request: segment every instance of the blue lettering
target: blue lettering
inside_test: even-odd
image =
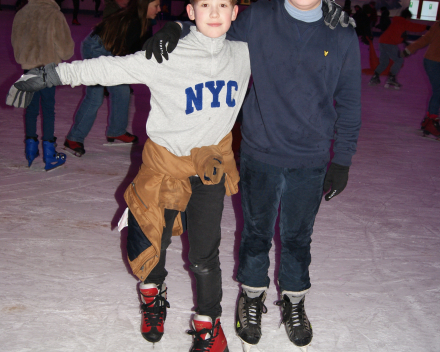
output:
[[[212,109],[213,108],[220,107],[219,96],[220,91],[221,91],[225,84],[225,81],[221,80],[217,81],[216,82],[216,89],[214,86],[214,81],[210,81],[205,83],[205,87],[207,87],[209,89],[213,96],[213,100],[211,104]]]
[[[229,81],[227,84],[227,91],[226,102],[229,107],[234,107],[236,104],[235,99],[232,99],[232,88],[234,87],[237,92],[238,88],[238,85],[236,81]]]
[[[202,83],[195,85],[195,89],[197,93],[196,95],[191,87],[185,89],[185,91],[187,99],[187,106],[186,111],[185,109],[186,114],[190,114],[194,112],[194,109],[192,105],[193,102],[195,107],[199,112],[203,107],[203,83]]]

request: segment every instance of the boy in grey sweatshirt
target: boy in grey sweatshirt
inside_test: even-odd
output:
[[[133,188],[148,212],[157,208],[163,218],[151,221],[156,228],[163,228],[157,247],[156,239],[145,231],[144,217],[136,215],[130,204],[121,221],[121,228],[128,224],[127,252],[133,269],[137,262],[140,270],[134,272],[141,280],[140,287],[142,302],[142,335],[150,342],[158,342],[163,335],[166,310],[169,305],[164,281],[167,274],[165,267],[166,249],[171,242],[172,229],[180,208],[151,204],[151,200],[141,196],[153,187],[162,198],[175,197],[176,190],[186,190],[189,194],[186,206],[190,247],[189,258],[197,283],[197,313],[193,318],[194,333],[194,343],[191,351],[201,350],[215,352],[228,351],[227,342],[220,324],[221,306],[221,273],[219,264],[220,224],[225,192],[231,194],[237,191],[238,174],[233,161],[230,142],[226,143],[246,93],[250,75],[250,63],[247,43],[226,41],[226,33],[237,14],[236,0],[192,0],[187,9],[189,17],[196,22],[189,35],[180,41],[169,60],[159,65],[155,60],[145,60],[145,51],[122,57],[112,57],[104,56],[94,59],[56,65],[52,64],[31,71],[14,84],[7,99],[9,105],[18,106],[23,91],[31,92],[53,85],[93,85],[146,84],[151,90],[151,108],[146,127],[150,140],[145,144],[143,156],[144,165],[133,183]],[[214,148],[219,154],[207,156],[199,168],[196,155],[206,155],[207,148]],[[185,179],[166,172],[173,168],[189,172]],[[159,248],[144,264],[137,259],[153,248]],[[164,190],[171,182],[173,190],[165,194]],[[158,176],[161,180],[158,185],[152,185]],[[231,192],[229,180],[234,177],[233,186]],[[152,260],[155,266],[147,270]],[[181,198],[172,200],[178,204]],[[175,167],[169,163],[175,161]],[[141,183],[145,189],[139,189]]]

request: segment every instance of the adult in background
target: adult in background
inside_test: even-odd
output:
[[[130,0],[127,6],[106,18],[96,26],[92,32],[82,43],[82,59],[89,59],[103,56],[124,56],[140,50],[144,41],[152,35],[151,22],[160,10],[160,0]],[[84,141],[91,129],[96,118],[98,110],[102,104],[104,97],[104,86],[86,86],[86,94],[76,114],[74,123],[64,143],[66,150],[77,156],[81,156],[85,153]],[[130,95],[130,89],[128,84],[106,87],[110,95],[110,109],[109,124],[107,132],[107,141],[112,143],[116,140],[125,143],[137,143],[138,137],[127,132]]]

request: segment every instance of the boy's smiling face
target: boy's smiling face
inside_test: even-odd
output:
[[[230,0],[198,0],[192,6],[191,4],[187,5],[187,9],[188,15],[191,20],[195,20],[198,31],[210,38],[216,38],[221,36],[227,32],[231,26],[231,22],[237,18],[238,7],[232,5]]]

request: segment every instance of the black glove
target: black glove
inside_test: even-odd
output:
[[[356,24],[355,20],[342,10],[341,6],[337,4],[331,0],[322,0],[322,10],[325,24],[331,28],[332,30],[340,23],[342,27],[347,27],[351,24],[356,29]]]
[[[54,62],[43,67],[32,69],[25,74],[20,77],[20,79],[15,82],[14,85],[19,91],[33,92],[59,85],[63,85],[55,69],[56,65]]]
[[[325,200],[328,201],[340,193],[344,190],[346,186],[348,181],[348,177],[349,167],[340,165],[339,164],[331,163],[324,180],[324,186],[323,188],[325,196]],[[330,190],[329,194],[327,192]]]
[[[182,31],[181,26],[177,23],[172,21],[166,23],[163,28],[159,30],[156,34],[145,42],[141,50],[145,50],[145,55],[148,60],[152,58],[152,53],[156,59],[157,63],[162,63],[162,56],[168,61],[168,53],[170,53],[174,50],[178,43]]]
[[[431,27],[430,25],[427,25],[426,28],[427,31],[429,31]]]

